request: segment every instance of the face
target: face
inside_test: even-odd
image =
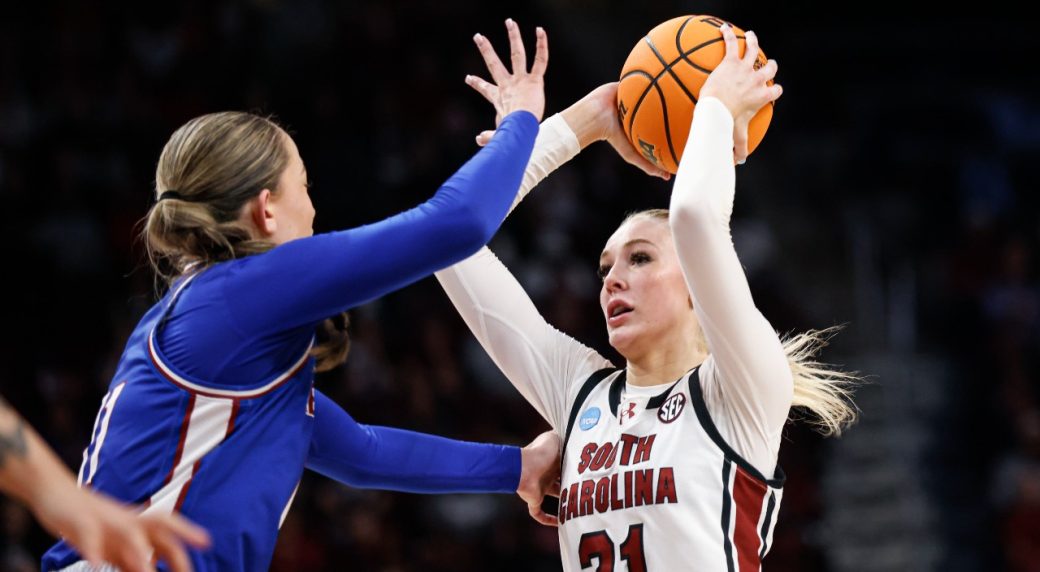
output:
[[[609,239],[600,258],[599,273],[603,281],[600,293],[600,304],[606,323],[611,346],[627,359],[637,359],[639,355],[667,343],[672,336],[688,336],[697,326],[689,295],[673,244],[667,221],[649,217],[636,217],[623,224]]]
[[[291,137],[284,135],[289,156],[288,165],[280,175],[277,192],[271,194],[269,202],[272,211],[275,215],[277,224],[269,239],[277,245],[296,239],[313,235],[313,223],[315,211],[308,193],[309,186],[307,173],[297,147]]]

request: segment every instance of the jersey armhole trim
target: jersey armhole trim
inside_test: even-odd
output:
[[[736,464],[750,476],[775,489],[782,489],[786,478],[786,476],[778,463],[772,479],[767,478],[741,456],[724,440],[710,416],[703,395],[700,379],[700,367],[689,377],[689,391],[694,409],[701,426],[705,432],[722,452],[727,459]]]
[[[153,328],[148,337],[148,351],[150,359],[158,372],[170,382],[184,390],[207,397],[245,399],[260,397],[276,389],[299,372],[307,364],[314,342],[313,337],[302,355],[289,369],[266,384],[252,389],[234,390],[209,387],[190,381],[177,373],[165,363],[155,343],[155,332]]]
[[[561,463],[565,456],[565,452],[573,426],[579,411],[593,389],[608,376],[619,369],[612,367],[607,367],[596,371],[590,375],[583,384],[579,391],[571,408],[566,428],[561,449]]]

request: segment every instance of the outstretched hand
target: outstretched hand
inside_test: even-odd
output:
[[[511,73],[502,63],[488,39],[479,33],[474,36],[474,40],[485,62],[493,81],[489,82],[477,76],[467,75],[465,80],[467,84],[486,98],[496,109],[495,123],[496,128],[503,118],[514,111],[523,110],[531,112],[540,122],[545,108],[544,85],[544,77],[548,60],[548,43],[545,31],[540,27],[536,28],[536,51],[532,67],[528,72],[525,47],[517,24],[511,19],[507,19],[506,24],[510,45]]]
[[[715,97],[724,103],[734,117],[734,161],[739,164],[744,162],[748,155],[748,127],[751,120],[763,106],[779,98],[782,93],[782,86],[768,83],[775,77],[778,67],[776,61],[771,59],[759,67],[755,66],[759,51],[758,39],[754,32],[749,31],[745,33],[746,47],[744,56],[740,58],[737,38],[731,26],[724,24],[721,29],[725,45],[725,56],[708,77],[700,92],[700,98]]]
[[[543,525],[558,526],[557,516],[546,513],[541,506],[546,495],[560,497],[561,439],[554,431],[546,431],[521,450],[522,465],[521,476],[517,493],[528,505],[529,512],[532,518]]]

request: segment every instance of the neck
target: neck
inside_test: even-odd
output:
[[[698,349],[690,338],[683,338],[680,344],[676,344],[671,347],[660,347],[654,350],[627,360],[627,383],[637,386],[650,386],[671,383],[678,379],[690,370],[702,363],[707,358],[707,353]]]

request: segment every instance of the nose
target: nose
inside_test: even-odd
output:
[[[614,264],[604,279],[604,288],[609,293],[625,289],[627,285],[622,276],[622,272],[619,268],[620,264]]]

